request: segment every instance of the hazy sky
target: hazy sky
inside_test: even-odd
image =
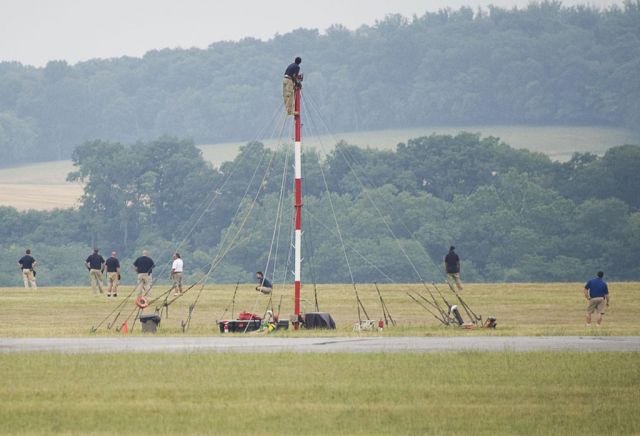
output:
[[[205,47],[214,42],[224,40],[237,40],[247,36],[268,39],[277,33],[286,33],[298,27],[325,29],[333,24],[341,24],[353,30],[363,24],[372,24],[390,13],[399,13],[409,17],[448,7],[456,9],[465,4],[474,8],[490,4],[506,7],[527,5],[529,0],[340,0],[237,0],[233,1],[223,0],[0,0],[0,61],[16,61],[41,67],[51,60],[63,59],[70,63],[95,58],[108,58],[126,55],[139,57],[151,49],[182,47]],[[622,0],[564,0],[563,5],[585,4],[601,7],[622,3]]]

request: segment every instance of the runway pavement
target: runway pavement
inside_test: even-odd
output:
[[[133,352],[230,352],[263,353],[288,352],[297,353],[415,353],[435,352],[482,351],[494,352],[499,351],[529,352],[529,351],[634,352],[640,352],[640,336],[551,336],[529,337],[508,336],[478,337],[349,337],[303,338],[253,337],[229,335],[214,337],[134,337],[54,338],[0,338],[0,353],[25,352],[94,353]]]

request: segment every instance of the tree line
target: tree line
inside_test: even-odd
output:
[[[563,7],[557,0],[534,3],[520,10],[502,8],[443,10],[408,19],[394,14],[371,25],[352,30],[336,25],[323,32],[302,28],[266,41],[249,38],[236,42],[217,42],[204,49],[169,49],[150,51],[141,58],[97,59],[70,65],[63,61],[51,61],[43,68],[0,62],[0,152],[3,156],[2,165],[69,158],[76,145],[95,139],[127,143],[148,142],[164,134],[190,138],[199,144],[252,139],[245,134],[265,125],[280,102],[280,75],[295,55],[302,55],[306,94],[336,132],[446,124],[554,124],[623,126],[637,130],[640,125],[640,74],[640,2],[627,0],[622,5],[601,10],[586,6]]]
[[[610,148],[602,157],[576,153],[570,161],[558,164],[542,154],[514,149],[497,138],[462,132],[456,135],[435,135],[412,139],[389,151],[362,148],[341,142],[326,156],[308,148],[303,155],[304,176],[303,239],[303,276],[307,282],[374,282],[412,282],[442,279],[442,259],[449,245],[455,245],[462,259],[463,278],[468,281],[580,281],[602,268],[612,280],[637,280],[640,276],[640,173],[640,145],[626,145]],[[44,285],[80,284],[87,281],[84,260],[93,247],[121,253],[124,281],[134,282],[133,270],[127,267],[143,249],[148,249],[158,265],[168,264],[172,252],[179,250],[186,262],[188,279],[194,280],[215,266],[211,279],[215,282],[252,281],[252,272],[264,269],[275,283],[291,282],[292,184],[290,147],[272,150],[257,142],[247,143],[234,160],[213,168],[192,141],[166,137],[129,147],[117,142],[93,141],[84,143],[72,152],[76,169],[68,178],[86,183],[81,208],[46,212],[20,212],[8,207],[0,207],[0,286],[20,285],[16,262],[26,248],[31,248],[40,265],[39,277]]]

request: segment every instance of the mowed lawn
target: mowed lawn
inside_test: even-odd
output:
[[[610,283],[611,303],[602,328],[586,328],[584,318],[585,300],[583,296],[583,283],[467,284],[461,295],[464,300],[478,315],[497,317],[498,329],[461,330],[455,327],[444,327],[430,314],[407,296],[407,292],[431,298],[424,286],[401,284],[379,286],[385,302],[397,326],[388,328],[381,332],[352,332],[353,324],[359,319],[352,285],[317,285],[317,297],[320,311],[330,312],[339,327],[334,331],[287,331],[275,333],[282,336],[316,335],[415,335],[420,336],[469,335],[640,335],[640,284],[636,282]],[[139,322],[133,326],[136,312],[133,296],[117,308],[132,290],[131,286],[122,286],[117,299],[93,295],[88,286],[69,288],[40,288],[36,291],[19,288],[0,288],[0,337],[33,337],[88,336],[92,327],[97,327],[96,335],[119,335],[115,328],[129,317],[128,325],[135,328],[128,334],[141,335]],[[269,297],[255,292],[253,284],[241,284],[238,288],[235,302],[231,301],[236,285],[208,285],[203,289],[193,310],[188,335],[219,335],[217,320],[230,319],[242,310],[263,315],[271,306],[285,320],[293,311],[293,286],[283,288],[276,286],[271,303]],[[183,335],[182,322],[187,320],[190,307],[195,301],[201,288],[195,287],[169,306],[169,314],[163,313],[158,335]],[[370,284],[358,284],[357,290],[370,319],[378,320],[383,317],[380,300],[374,286]],[[315,311],[313,285],[302,285],[302,312]],[[458,301],[441,283],[439,287],[451,305]],[[158,296],[170,289],[168,285],[156,285],[152,295]],[[153,313],[155,308],[161,307],[162,299],[145,309],[145,313]],[[428,289],[439,298],[434,286],[429,284]],[[468,315],[461,310],[462,316],[468,321]]]
[[[398,143],[405,143],[410,139],[436,134],[441,135],[455,135],[463,131],[479,134],[483,137],[493,136],[517,149],[525,149],[546,154],[554,160],[568,161],[575,152],[587,152],[600,155],[604,154],[610,147],[627,144],[640,144],[640,134],[629,129],[592,126],[555,126],[495,125],[486,126],[476,125],[448,126],[436,126],[416,128],[392,129],[358,132],[339,132],[328,134],[314,131],[312,125],[306,125],[303,134],[303,146],[315,148],[322,153],[330,151],[338,141],[344,140],[349,144],[376,149],[395,150]],[[244,143],[224,143],[200,146],[206,159],[218,164],[225,160],[232,160]],[[280,144],[274,138],[262,141],[267,147],[275,148]]]
[[[66,181],[67,174],[75,169],[71,161],[54,161],[4,169],[0,169],[0,206],[11,206],[20,211],[25,211],[30,209],[39,210],[52,210],[58,208],[78,207],[83,193],[83,186],[79,183]]]
[[[98,354],[28,353],[0,353],[0,434],[284,434],[386,434],[483,435],[506,434],[638,434],[640,430],[640,353],[506,352],[363,354],[130,353]],[[498,329],[469,331],[441,325],[405,295],[425,291],[420,285],[381,286],[381,292],[398,326],[379,332],[354,333],[350,327],[357,317],[352,285],[317,285],[320,308],[331,313],[338,324],[338,331],[298,331],[278,332],[281,336],[335,335],[638,335],[639,283],[610,283],[612,304],[603,329],[584,327],[581,283],[528,284],[466,284],[463,297],[478,313],[498,316]],[[87,286],[78,288],[0,289],[0,336],[90,336],[89,329],[105,318],[132,288],[122,288],[116,301],[91,294]],[[205,287],[193,312],[190,335],[220,335],[214,321],[230,314],[235,284]],[[196,288],[170,306],[170,314],[161,321],[159,335],[184,335],[180,327],[196,297]],[[239,285],[233,310],[265,311],[269,297],[257,294],[251,284]],[[358,292],[371,318],[381,317],[380,301],[372,285],[358,285]],[[282,294],[281,315],[292,312],[291,289],[275,289],[276,310]],[[311,285],[303,286],[304,305],[309,309],[314,298]],[[117,336],[115,329],[105,329],[110,317],[94,335]],[[115,325],[135,308],[129,299]],[[157,285],[156,295],[169,288]],[[131,335],[141,335],[138,323]]]
[[[497,434],[584,435],[638,434],[640,430],[640,353],[469,353],[401,354],[277,354],[273,355],[188,353],[182,354],[0,354],[3,376],[0,382],[0,434],[6,434],[313,434],[376,434],[493,435]]]

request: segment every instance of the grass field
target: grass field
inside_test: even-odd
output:
[[[382,333],[353,333],[352,326],[358,319],[353,290],[350,285],[318,285],[318,299],[321,311],[331,312],[338,326],[337,331],[302,331],[277,332],[280,336],[317,335],[414,335],[421,336],[468,335],[640,335],[640,283],[610,283],[611,303],[603,329],[585,328],[584,317],[585,302],[581,283],[491,284],[466,284],[462,297],[476,313],[486,316],[497,316],[499,327],[495,330],[480,329],[472,331],[440,326],[439,322],[406,295],[406,291],[426,293],[419,285],[387,285],[380,286],[385,301],[398,326],[388,328]],[[0,337],[31,337],[86,336],[92,327],[105,320],[95,335],[118,335],[115,329],[105,329],[117,312],[111,318],[105,319],[133,288],[122,287],[116,302],[103,296],[95,296],[86,288],[43,288],[33,292],[18,288],[0,288]],[[231,318],[232,298],[235,285],[220,285],[205,288],[193,313],[189,335],[219,335],[215,320]],[[169,317],[162,320],[159,331],[160,335],[182,335],[181,321],[186,320],[189,306],[196,299],[197,287],[170,306]],[[252,285],[245,284],[238,288],[234,309],[235,316],[240,310],[263,314],[266,310],[270,298],[255,292]],[[358,285],[359,295],[371,319],[378,320],[382,315],[379,299],[373,285]],[[276,313],[282,295],[281,317],[287,319],[293,311],[292,289],[281,290],[275,289],[274,306]],[[313,311],[313,291],[311,286],[302,286],[303,311]],[[115,325],[120,324],[135,308],[131,299],[124,306]],[[158,285],[153,294],[158,295],[169,287]],[[139,322],[132,334],[140,334]],[[152,305],[145,313],[154,311]]]
[[[495,435],[638,434],[640,430],[640,353],[508,352],[479,352],[411,354],[336,354],[156,353],[74,354],[52,353],[0,353],[0,434],[249,434],[253,433],[296,434],[373,434]],[[469,331],[440,325],[404,294],[421,290],[417,285],[381,286],[386,303],[399,326],[380,332],[353,333],[351,325],[357,318],[351,285],[318,285],[320,308],[331,313],[339,326],[337,331],[300,331],[276,332],[278,336],[381,335],[640,335],[637,319],[640,307],[640,283],[610,283],[612,304],[602,329],[584,327],[581,283],[543,284],[466,284],[463,297],[476,312],[498,316],[498,329]],[[33,292],[17,288],[0,288],[0,337],[36,337],[91,336],[90,329],[113,309],[116,303],[85,288],[43,288]],[[213,322],[230,311],[234,285],[206,287],[195,310],[189,335],[221,335]],[[163,317],[158,335],[183,335],[179,326],[196,294],[188,294],[171,306],[169,318]],[[268,300],[247,284],[239,287],[234,310],[264,311]],[[372,318],[380,317],[379,299],[371,286],[361,285],[358,291]],[[283,297],[282,315],[292,312],[292,300]],[[313,297],[308,286],[302,289],[307,310]],[[94,335],[103,336],[121,335],[103,327]],[[121,288],[120,300],[132,288]],[[134,306],[129,301],[122,316]],[[129,335],[142,335],[138,327]],[[158,285],[155,294],[167,289]]]
[[[361,132],[344,132],[331,135],[307,136],[303,139],[305,145],[313,147],[322,152],[330,151],[338,141],[344,140],[350,144],[377,149],[395,150],[397,144],[413,138],[435,134],[454,135],[462,131],[480,133],[482,137],[495,136],[515,148],[545,153],[555,160],[566,161],[576,152],[589,152],[601,155],[613,146],[627,144],[640,144],[640,134],[626,129],[598,127],[544,126],[472,126],[444,126],[404,129],[395,129]],[[204,157],[215,164],[233,159],[242,143],[224,143],[220,144],[201,145]],[[273,148],[279,145],[276,140],[265,140],[264,144]]]
[[[388,149],[395,150],[397,144],[413,138],[435,134],[455,135],[462,131],[478,133],[483,137],[492,136],[498,137],[504,142],[517,149],[526,149],[547,154],[554,160],[565,161],[569,159],[574,152],[589,152],[601,155],[613,146],[627,144],[640,144],[640,134],[624,129],[599,127],[543,126],[480,126],[468,125],[466,126],[442,126],[406,129],[395,129],[365,132],[349,132],[309,139],[312,145],[316,142],[322,142],[325,147],[333,148],[336,141],[344,140],[349,143],[379,149]]]
[[[113,354],[109,355],[19,354],[0,354],[3,377],[0,383],[0,434],[301,434],[471,434],[475,435],[516,434],[564,435],[571,434],[637,434],[640,430],[640,353],[503,353],[473,353],[340,355],[280,354],[275,355],[229,354]]]
[[[55,161],[19,167],[0,169],[0,206],[11,206],[22,211],[31,209],[40,210],[48,210],[78,206],[79,200],[83,192],[82,184],[66,182],[66,175],[74,169],[71,161]]]
[[[311,137],[307,131],[304,141],[306,146],[314,147],[323,153],[332,149],[336,142],[342,140],[359,146],[383,149],[395,149],[398,142],[405,142],[409,139],[434,134],[455,134],[461,131],[480,133],[484,136],[496,136],[516,148],[522,148],[545,153],[554,159],[562,161],[570,158],[573,153],[578,151],[602,154],[610,147],[627,143],[640,144],[640,134],[624,129],[596,127],[544,126],[458,126],[454,127],[432,127],[361,132],[338,133],[334,135]],[[82,185],[66,183],[66,176],[73,168],[71,161],[57,161],[12,168],[0,169],[0,206],[13,206],[20,210],[34,209],[39,210],[49,210],[55,208],[75,207],[82,192]],[[217,165],[225,161],[233,160],[239,149],[246,142],[200,145],[204,158]],[[278,145],[275,140],[263,141],[267,146],[274,147]]]

